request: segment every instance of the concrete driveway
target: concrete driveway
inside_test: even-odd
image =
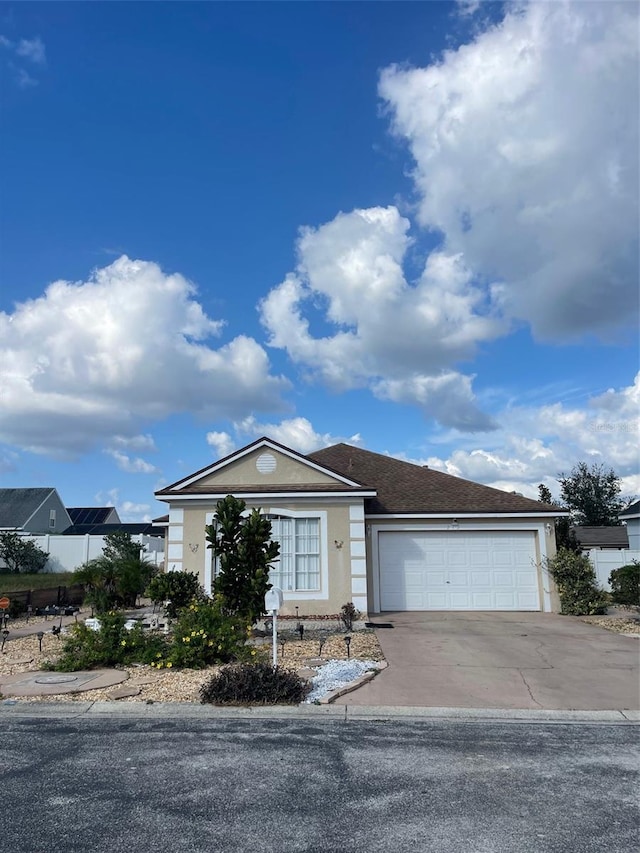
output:
[[[568,710],[620,710],[640,708],[640,639],[622,635],[585,623],[574,617],[537,613],[451,612],[383,613],[372,621],[393,623],[394,628],[377,628],[376,633],[389,666],[370,683],[338,700],[342,705],[359,705]]]

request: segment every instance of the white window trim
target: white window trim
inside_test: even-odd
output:
[[[204,547],[204,582],[203,584],[205,593],[211,597],[213,580],[215,572],[214,567],[215,556],[212,549],[207,548],[206,534],[205,532]],[[215,516],[215,512],[207,512],[205,516],[205,527],[212,524]]]
[[[292,518],[315,518],[319,519],[320,559],[320,589],[309,591],[289,591],[283,590],[283,600],[328,600],[329,596],[328,561],[328,544],[327,511],[313,509],[297,511],[278,507],[270,507],[262,510],[264,515],[277,515]]]

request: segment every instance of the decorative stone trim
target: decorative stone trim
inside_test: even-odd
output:
[[[387,661],[382,661],[377,664],[377,669],[369,671],[348,684],[342,687],[328,693],[318,701],[320,705],[326,705],[331,703],[342,696],[354,691],[370,681],[388,666]]]

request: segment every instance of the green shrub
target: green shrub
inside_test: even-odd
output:
[[[547,567],[557,586],[561,604],[561,613],[567,615],[591,615],[604,613],[607,606],[607,595],[598,587],[595,571],[588,557],[565,548],[561,548],[555,557],[548,561]]]
[[[267,663],[247,663],[225,666],[200,688],[201,702],[219,705],[255,705],[300,704],[311,690],[311,685],[294,672],[280,667],[274,667]]]
[[[155,566],[143,558],[142,553],[145,547],[133,541],[129,532],[117,530],[105,536],[102,556],[93,559],[84,564],[74,572],[74,583],[82,584],[85,588],[85,600],[98,615],[120,607],[134,607],[138,596],[147,588],[157,571]]]
[[[172,666],[199,669],[218,663],[224,663],[250,656],[256,650],[251,650],[245,645],[250,629],[245,620],[225,615],[218,600],[193,603],[181,611],[173,632],[173,642],[168,654],[168,661]]]
[[[634,560],[632,563],[613,570],[610,574],[609,579],[609,583],[611,587],[613,601],[618,604],[640,606],[640,561]]]
[[[121,613],[104,613],[100,618],[100,628],[95,631],[81,623],[71,626],[71,634],[63,640],[61,655],[56,662],[48,664],[47,668],[65,672],[129,664],[134,662],[151,663],[166,656],[166,640],[164,636],[144,630],[140,624],[129,630],[124,628],[125,618]]]
[[[152,579],[145,593],[155,604],[163,604],[167,601],[171,602],[165,609],[166,615],[171,618],[176,618],[180,610],[193,602],[204,598],[204,591],[200,585],[197,575],[186,571],[172,571],[158,575]]]

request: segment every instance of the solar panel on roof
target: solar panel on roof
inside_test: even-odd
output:
[[[69,514],[74,524],[102,524],[112,511],[112,507],[77,507],[68,509]]]

